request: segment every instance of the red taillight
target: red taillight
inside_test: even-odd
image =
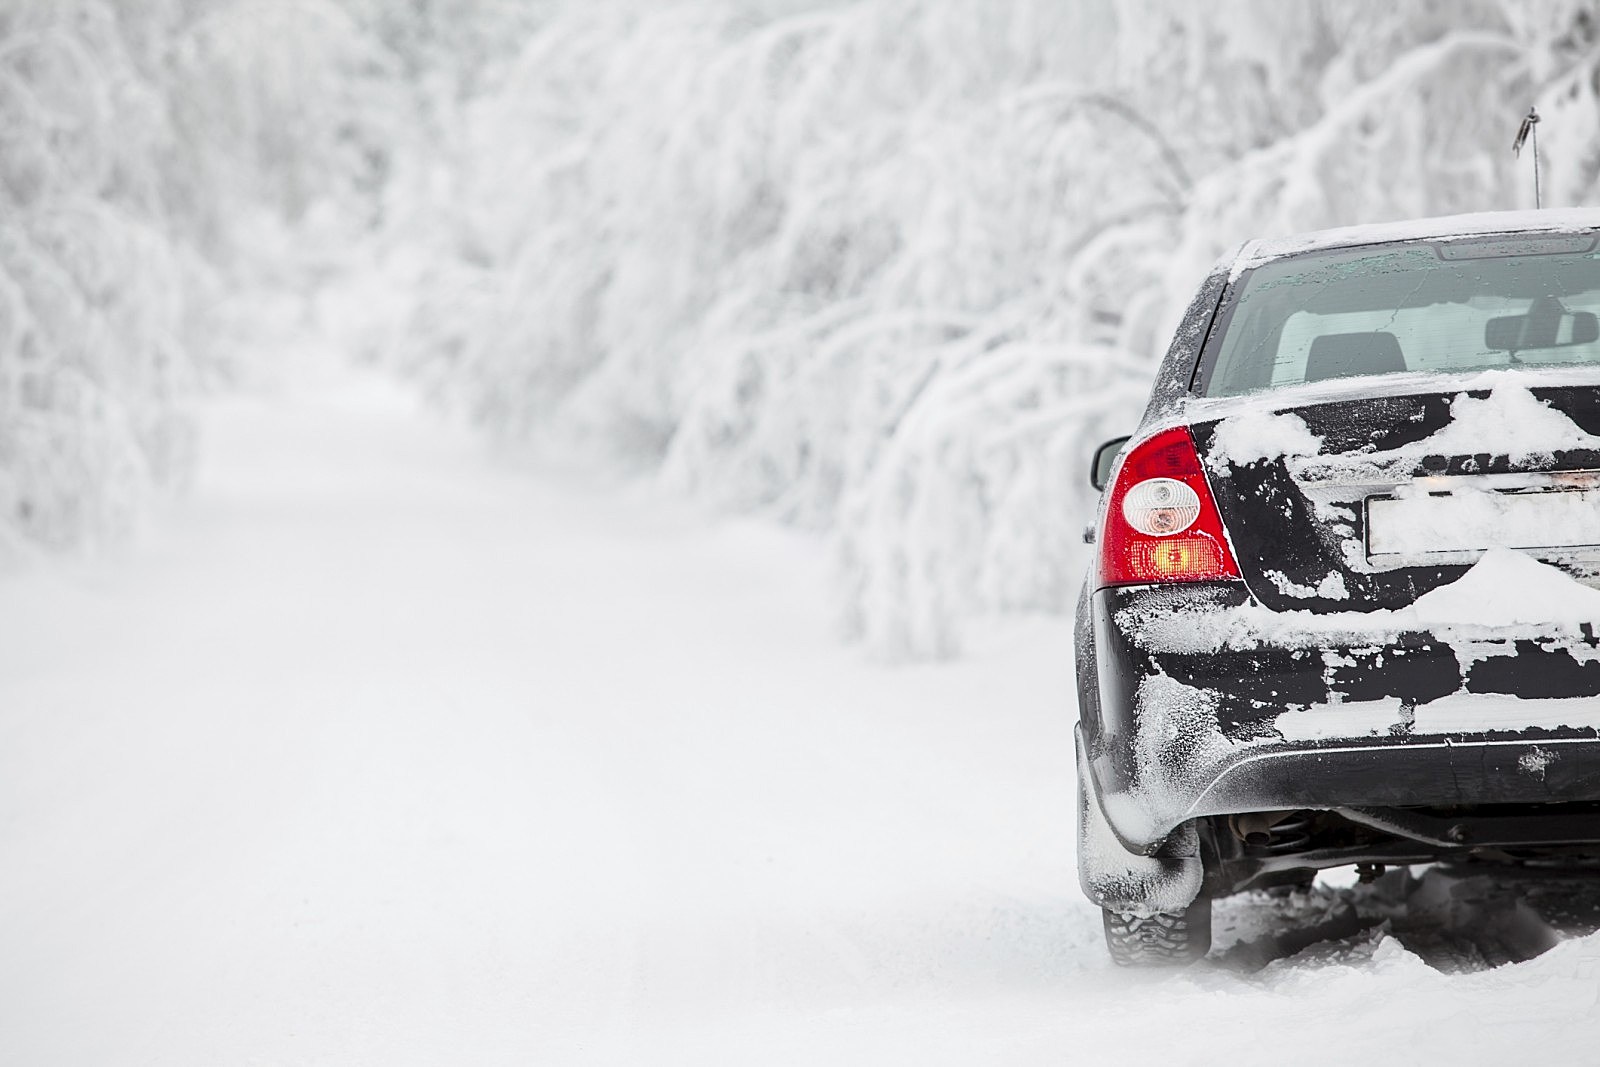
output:
[[[1136,446],[1124,457],[1107,501],[1100,541],[1100,585],[1184,582],[1237,578],[1242,576],[1232,555],[1213,496],[1206,482],[1189,428],[1180,426],[1161,432]]]

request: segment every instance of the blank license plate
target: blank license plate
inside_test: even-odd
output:
[[[1368,555],[1413,554],[1474,551],[1495,547],[1518,548],[1568,548],[1600,545],[1600,489],[1525,492],[1463,491],[1442,495],[1368,498],[1367,505]]]

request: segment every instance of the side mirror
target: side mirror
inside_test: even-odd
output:
[[[1099,446],[1094,455],[1090,472],[1090,484],[1097,490],[1103,490],[1109,482],[1116,460],[1131,437],[1123,436],[1111,440]]]

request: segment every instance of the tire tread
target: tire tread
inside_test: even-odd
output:
[[[1105,935],[1108,949],[1114,963],[1124,967],[1173,967],[1189,965],[1204,957],[1209,950],[1211,940],[1210,901],[1201,897],[1182,912],[1159,912],[1144,916],[1103,909]]]

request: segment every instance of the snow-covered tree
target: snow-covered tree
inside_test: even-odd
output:
[[[116,536],[133,522],[148,488],[183,478],[190,458],[190,432],[181,405],[193,372],[184,343],[188,312],[182,295],[195,269],[163,231],[165,182],[160,163],[174,142],[163,90],[138,33],[105,3],[13,0],[0,8],[0,292],[0,547],[13,554],[29,544],[63,545]]]
[[[230,361],[222,305],[247,302],[285,273],[309,276],[297,241],[272,234],[332,225],[349,236],[377,225],[390,155],[400,140],[408,88],[368,26],[332,0],[140,0],[0,0],[0,555],[118,540],[134,525],[152,491],[184,483],[196,449],[189,406],[198,386]]]

